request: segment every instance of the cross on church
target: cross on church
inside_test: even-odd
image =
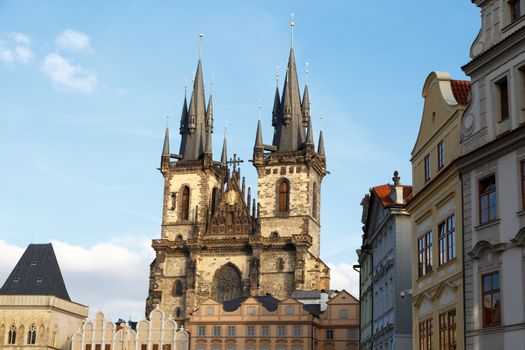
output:
[[[234,154],[232,159],[231,157],[229,161],[227,161],[227,164],[233,164],[233,171],[235,171],[237,170],[237,166],[241,163],[244,161],[239,158],[238,158],[236,154]]]

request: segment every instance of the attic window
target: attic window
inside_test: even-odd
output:
[[[13,281],[14,283],[18,283],[20,280],[20,278],[18,277],[14,277]]]
[[[37,277],[36,281],[37,283],[41,283],[43,280],[43,278],[41,277]]]
[[[37,261],[35,260],[31,260],[30,265],[32,266],[36,266],[37,265]]]
[[[511,22],[513,22],[517,20],[521,15],[520,0],[509,0],[508,3],[508,4],[510,11],[510,18]]]

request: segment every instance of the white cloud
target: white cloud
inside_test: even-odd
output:
[[[88,50],[88,51],[92,50],[90,44],[90,40],[89,36],[84,33],[75,31],[76,30],[68,29],[63,32],[56,37],[56,43],[60,48],[73,51],[79,51]]]
[[[52,243],[70,296],[73,301],[89,306],[89,312],[92,317],[97,311],[102,310],[108,318],[113,319],[130,317],[134,320],[143,319],[148,288],[149,265],[155,256],[148,239],[139,239],[132,237],[120,237],[88,247],[84,247],[60,241],[53,240]],[[2,284],[16,264],[26,247],[19,247],[0,240],[0,284]]]
[[[344,289],[355,297],[359,299],[359,275],[353,268],[353,264],[343,263],[336,264],[332,263],[327,263],[330,269],[330,288],[333,289],[340,290]]]
[[[31,44],[30,40],[28,36],[21,33],[15,32],[13,33],[9,33],[1,37],[0,38],[0,62],[7,64],[13,64],[19,62],[24,63],[28,63],[33,57],[33,53],[31,48]]]
[[[42,71],[52,79],[56,83],[66,88],[79,91],[90,92],[97,86],[97,77],[92,73],[85,70],[80,66],[74,65],[71,61],[57,53],[50,53],[45,58],[42,67]]]

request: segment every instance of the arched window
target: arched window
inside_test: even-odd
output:
[[[16,335],[17,333],[15,325],[12,325],[8,333],[8,344],[16,344]]]
[[[241,274],[238,268],[232,264],[228,263],[217,270],[214,275],[212,285],[212,295],[215,300],[221,303],[225,301],[241,297],[243,294]]]
[[[287,180],[282,180],[279,185],[278,190],[278,211],[281,212],[288,212],[289,210],[289,200],[290,186]]]
[[[28,331],[27,338],[27,344],[36,344],[36,328],[34,324],[32,325],[31,325]]]
[[[178,278],[175,282],[174,287],[174,295],[177,296],[182,296],[183,294],[183,284],[181,280],[179,279]]]
[[[183,236],[180,234],[176,236],[176,241],[182,241],[183,240]]]
[[[339,311],[339,318],[342,319],[347,319],[348,317],[348,311],[347,309],[343,309]]]
[[[190,190],[188,186],[184,186],[182,193],[182,197],[181,216],[181,220],[188,220],[189,218],[189,214],[190,194]]]
[[[277,238],[279,237],[279,233],[277,231],[273,231],[270,235],[271,238]]]

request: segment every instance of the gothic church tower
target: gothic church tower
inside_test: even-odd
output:
[[[258,174],[258,204],[252,197],[251,189],[247,188],[238,166],[240,161],[234,157],[228,162],[225,138],[220,161],[214,161],[212,152],[213,110],[211,95],[206,106],[201,59],[199,59],[189,106],[184,98],[180,127],[181,140],[179,154],[171,153],[167,128],[162,155],[160,170],[164,178],[163,212],[161,238],[152,241],[156,256],[150,266],[149,292],[146,304],[146,314],[158,306],[177,320],[182,322],[209,297],[221,302],[245,296],[270,294],[279,299],[286,299],[296,290],[316,290],[329,288],[329,269],[319,258],[320,232],[320,194],[321,182],[326,173],[323,138],[321,131],[317,153],[314,146],[307,85],[301,99],[293,49],[291,49],[282,97],[276,91],[273,115],[274,137],[272,145],[264,145],[260,119],[257,130],[253,161]]]

